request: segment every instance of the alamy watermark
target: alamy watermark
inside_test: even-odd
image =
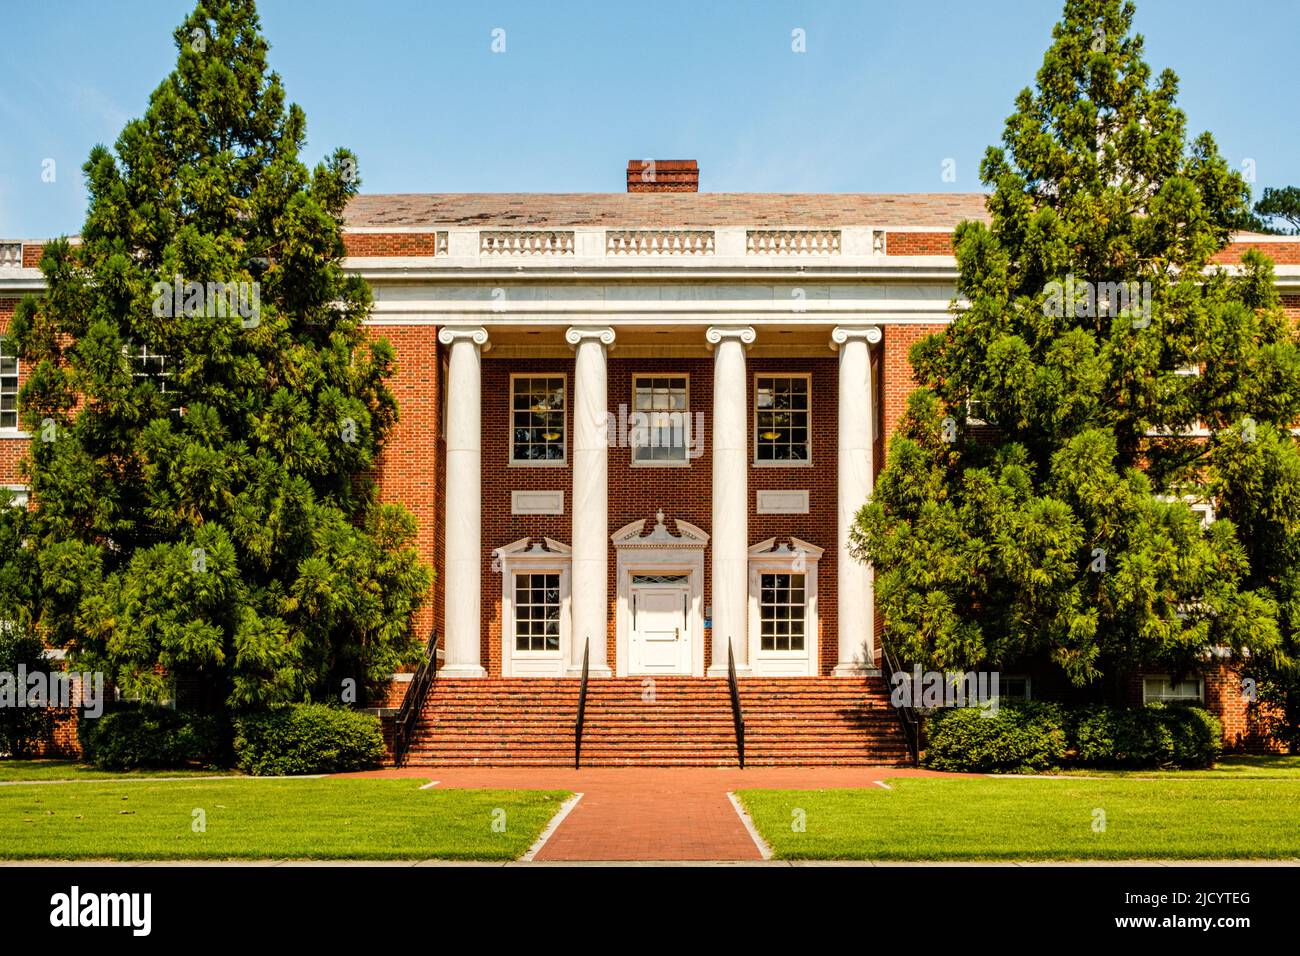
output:
[[[1053,280],[1046,285],[1042,314],[1058,318],[1070,317],[1087,318],[1118,317],[1129,313],[1134,328],[1145,328],[1150,325],[1152,308],[1151,282],[1147,281],[1094,282],[1078,279],[1071,273],[1063,280]]]
[[[627,404],[619,404],[617,414],[606,413],[602,425],[606,432],[608,447],[681,449],[686,459],[700,458],[704,452],[705,417],[703,412],[675,411],[629,411]]]
[[[86,718],[99,718],[104,712],[104,676],[102,672],[55,672],[33,671],[29,673],[25,664],[19,664],[16,672],[0,672],[0,708],[62,708],[81,707]]]
[[[924,671],[917,665],[911,672],[903,671],[894,672],[890,677],[891,689],[890,698],[892,706],[930,709],[962,707],[979,707],[982,716],[993,716],[998,712],[1000,692],[1000,675],[998,671],[986,672]]]
[[[153,296],[152,310],[155,317],[164,318],[208,316],[212,317],[239,316],[243,328],[256,328],[260,323],[260,282],[207,282],[187,281],[177,278],[172,283],[156,282],[152,288]]]

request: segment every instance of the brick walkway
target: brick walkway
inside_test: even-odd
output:
[[[930,772],[890,767],[856,767],[848,768],[760,768],[744,769],[646,768],[595,768],[579,770],[539,768],[415,768],[379,771],[355,776],[398,777],[437,780],[439,788],[562,789],[584,794],[534,858],[539,861],[750,861],[762,859],[760,852],[727,795],[731,791],[750,788],[781,789],[824,789],[873,787],[876,781],[899,776],[941,776]]]

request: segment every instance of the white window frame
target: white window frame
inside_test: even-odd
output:
[[[562,677],[570,664],[572,587],[571,582],[571,548],[550,538],[537,539],[529,548],[530,538],[523,538],[494,551],[494,564],[500,568],[502,580],[500,637],[502,675],[506,677]],[[515,641],[515,575],[558,572],[560,579],[559,649],[555,651],[518,651]]]
[[[16,351],[11,356],[14,363],[14,374],[15,388],[13,393],[15,406],[14,410],[15,420],[13,426],[7,425],[0,426],[0,435],[8,437],[26,437],[21,430],[21,409],[18,403],[18,395],[21,389],[21,360]],[[5,352],[5,346],[12,347],[12,338],[0,333],[0,353]]]
[[[123,352],[130,364],[130,372],[133,382],[146,381],[153,381],[161,393],[168,393],[168,380],[174,376],[171,367],[171,357],[167,354],[150,349],[146,343],[132,343],[123,346]],[[137,363],[146,363],[151,359],[161,360],[160,369],[157,373],[140,370]]]
[[[1217,519],[1213,500],[1207,497],[1195,495],[1157,495],[1156,499],[1170,504],[1180,501],[1186,503],[1193,512],[1199,515],[1202,528],[1207,528]]]
[[[0,487],[12,493],[13,497],[11,501],[11,507],[21,507],[26,508],[30,500],[30,489],[28,485],[22,484],[5,484]]]
[[[751,424],[753,431],[753,446],[752,463],[755,468],[797,468],[812,467],[813,463],[814,406],[813,399],[813,384],[811,372],[782,372],[758,371],[753,374],[753,382]],[[806,411],[807,417],[806,459],[796,460],[760,460],[759,455],[760,442],[759,431],[759,407],[758,402],[759,380],[764,379],[798,379],[804,379],[807,383],[808,406]]]
[[[508,426],[507,434],[509,467],[533,467],[540,468],[568,466],[568,449],[571,436],[570,429],[568,374],[563,372],[519,372],[510,374],[509,379],[507,402]],[[514,425],[514,385],[518,379],[559,379],[563,384],[564,407],[561,414],[563,435],[560,458],[545,460],[519,459],[515,458]]]
[[[1191,677],[1186,677],[1176,685],[1168,674],[1157,674],[1142,676],[1142,702],[1144,706],[1153,703],[1194,703],[1205,704],[1205,683],[1203,678]],[[1180,684],[1197,683],[1198,693],[1196,698],[1160,693],[1152,695],[1149,691],[1149,685],[1154,682],[1160,682],[1173,690]]]
[[[653,415],[658,413],[654,411],[643,412],[637,408],[636,401],[638,380],[647,379],[664,379],[681,380],[685,382],[685,408],[679,412],[685,417],[686,426],[683,436],[682,459],[638,460],[636,453],[639,446],[632,444],[629,438],[630,466],[637,468],[657,468],[661,467],[681,468],[690,466],[690,452],[692,439],[691,430],[691,389],[689,373],[679,372],[669,372],[661,373],[647,372],[633,374],[631,384],[631,397],[629,415],[641,414]],[[629,436],[633,427],[629,421]]]
[[[818,562],[824,550],[790,535],[788,546],[784,541],[778,546],[775,536],[760,542],[749,549],[748,637],[752,672],[754,676],[778,677],[783,676],[819,676]],[[798,651],[764,651],[761,646],[761,584],[762,574],[804,574],[804,648]]]

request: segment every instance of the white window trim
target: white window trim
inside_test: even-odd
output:
[[[636,459],[636,447],[629,442],[629,456],[630,468],[689,468],[692,437],[690,430],[692,407],[690,373],[682,372],[644,373],[634,373],[631,377],[631,398],[629,408],[629,415],[635,415],[639,411],[636,406],[637,379],[659,378],[664,379],[683,379],[686,384],[686,408],[680,413],[686,416],[687,429],[684,435],[683,460],[667,460],[643,461]],[[629,435],[632,430],[629,422]]]
[[[2,484],[0,487],[12,493],[15,496],[11,503],[12,507],[27,507],[30,501],[30,486],[23,484]],[[21,501],[17,499],[21,497]]]
[[[1180,501],[1186,503],[1192,511],[1200,516],[1202,528],[1207,528],[1217,519],[1213,499],[1204,496],[1192,495],[1156,495],[1158,500],[1168,503],[1174,503]]]
[[[762,371],[753,373],[753,386],[750,423],[753,431],[753,452],[751,459],[754,468],[804,468],[813,466],[812,452],[813,448],[814,420],[813,384],[811,372],[781,372]],[[796,461],[764,461],[759,459],[759,436],[758,425],[759,409],[757,399],[758,383],[761,378],[777,379],[782,378],[792,379],[801,378],[808,382],[807,435],[807,459]]]
[[[503,677],[563,677],[570,662],[571,640],[571,548],[550,538],[544,538],[528,547],[530,538],[523,538],[492,552],[502,574],[501,627],[501,663]],[[558,573],[560,577],[560,624],[559,647],[557,651],[520,651],[515,648],[514,591],[514,576],[520,573]]]
[[[21,359],[16,352],[13,356],[17,386],[15,393],[15,412],[16,422],[14,426],[8,426],[0,427],[0,438],[17,438],[26,439],[30,438],[30,434],[23,431],[21,425],[21,418],[22,410],[17,401],[17,397],[22,385]],[[0,333],[0,344],[12,340],[7,336]]]
[[[748,640],[753,676],[819,676],[818,562],[824,550],[792,536],[789,545],[783,543],[778,547],[774,536],[749,548]],[[805,577],[805,633],[804,648],[799,651],[765,651],[761,649],[761,577],[762,573],[802,573]]]
[[[552,468],[568,466],[568,449],[571,438],[568,381],[567,372],[520,372],[510,374],[507,399],[508,419],[507,441],[508,467],[517,468]],[[515,458],[514,425],[514,382],[519,379],[542,379],[550,379],[559,378],[563,383],[565,400],[562,416],[564,437],[561,458],[541,461]]]
[[[1161,696],[1152,696],[1148,694],[1147,686],[1149,681],[1163,681],[1172,685],[1174,682],[1169,674],[1149,674],[1142,677],[1142,702],[1144,706],[1153,703],[1186,703],[1191,702],[1191,698],[1168,698]],[[1205,683],[1203,678],[1195,677],[1184,677],[1183,682],[1195,681],[1198,686],[1198,696],[1195,700],[1201,704],[1205,704]]]

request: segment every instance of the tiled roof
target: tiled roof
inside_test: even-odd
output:
[[[982,193],[859,194],[757,193],[466,193],[460,194],[381,194],[356,196],[347,207],[345,220],[347,227],[515,227],[524,228],[620,227],[635,228],[725,227],[751,226],[833,228],[860,226],[917,226],[949,229],[966,219],[988,219]]]

